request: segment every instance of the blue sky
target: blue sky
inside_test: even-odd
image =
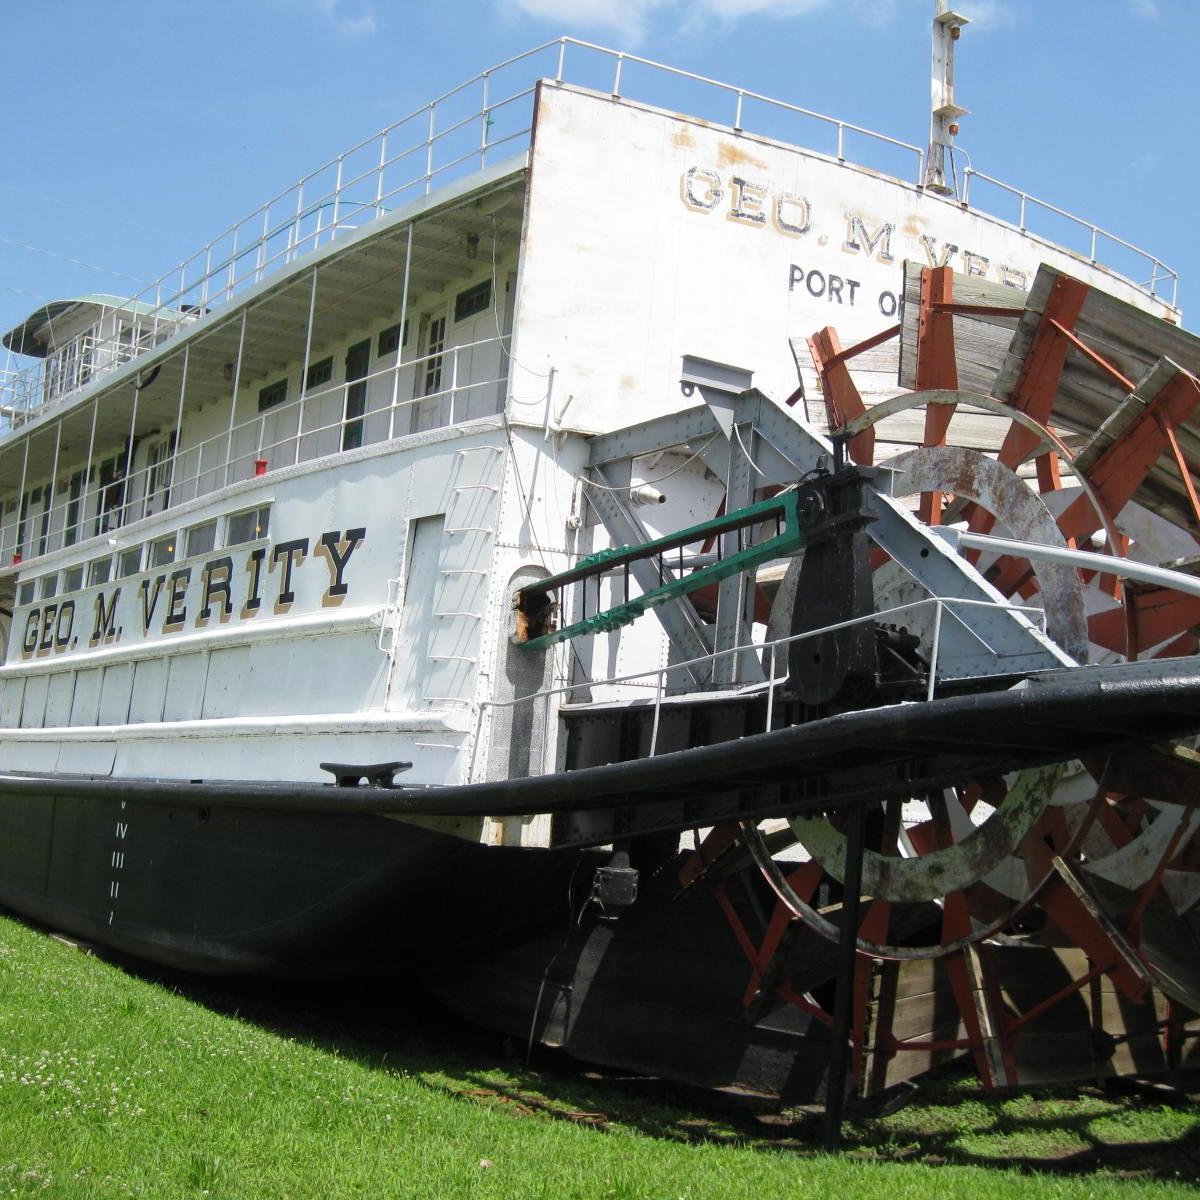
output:
[[[928,134],[931,0],[443,0],[207,0],[202,4],[163,0],[42,0],[7,6],[0,96],[7,146],[0,182],[0,328],[7,330],[45,299],[96,291],[131,294],[198,248],[206,240],[311,169],[483,68],[563,33],[632,52],[846,119],[920,145]],[[959,140],[977,168],[1065,208],[1151,251],[1180,272],[1185,325],[1200,329],[1200,248],[1196,245],[1197,117],[1200,108],[1200,4],[1195,0],[955,0],[952,6],[973,19],[958,45],[957,100],[970,109]]]

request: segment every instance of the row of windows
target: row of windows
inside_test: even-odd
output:
[[[492,282],[490,278],[459,293],[455,298],[454,321],[459,322],[487,310],[492,299]],[[409,323],[407,317],[402,323],[398,322],[380,331],[377,337],[376,357],[382,357],[396,352],[408,342]],[[288,398],[288,379],[285,377],[260,389],[258,396],[258,412],[265,412],[286,402]],[[305,376],[305,391],[310,391],[331,381],[333,374],[333,356],[328,357],[310,365]],[[426,354],[437,355],[444,349],[445,329],[445,316],[432,321]],[[425,391],[438,390],[426,379]],[[440,380],[440,362],[436,368]]]
[[[288,379],[285,377],[259,390],[258,398],[258,411],[263,412],[282,404],[288,399]],[[327,383],[332,379],[333,369],[333,359],[331,355],[310,365],[306,374],[306,391],[310,391]]]
[[[218,526],[224,522],[223,547],[232,547],[265,538],[269,530],[270,506],[266,505],[206,521],[109,555],[21,583],[17,603],[25,605],[60,594],[76,592],[87,586],[95,586],[136,575],[142,571],[170,565],[179,557],[187,558],[211,552],[218,545]],[[182,556],[177,553],[181,544],[184,552]]]
[[[52,508],[65,502],[65,528],[62,532],[62,545],[70,546],[83,537],[96,535],[108,529],[113,522],[120,524],[119,511],[124,503],[126,454],[119,454],[75,472],[66,480],[32,488],[0,510],[5,524],[16,524],[14,552],[22,556],[29,552],[40,556],[50,548]],[[176,434],[151,447],[148,489],[144,501],[148,503],[155,494],[166,489],[171,464],[162,462],[173,453]],[[83,520],[84,492],[98,483],[98,494],[90,526]]]

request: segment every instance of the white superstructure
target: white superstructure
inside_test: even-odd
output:
[[[171,778],[320,779],[319,761],[412,760],[411,783],[458,782],[552,769],[557,757],[552,704],[517,727],[506,704],[520,693],[665,666],[668,643],[653,619],[553,651],[528,679],[509,645],[514,589],[605,545],[586,501],[587,438],[684,408],[679,365],[687,354],[755,368],[754,385],[780,402],[803,384],[813,422],[824,422],[804,338],[830,324],[849,342],[897,322],[904,260],[955,269],[1022,292],[1045,261],[1159,315],[1173,316],[1173,275],[1147,255],[1141,283],[1102,266],[1104,248],[1133,252],[1082,222],[1080,254],[1050,245],[1025,226],[1036,202],[1013,192],[1014,223],[849,159],[859,147],[923,179],[921,151],[729,86],[708,84],[724,120],[685,116],[660,106],[679,74],[658,67],[648,100],[625,95],[622,74],[636,61],[564,40],[485,74],[302,181],[139,298],[84,297],[47,306],[5,337],[7,347],[39,360],[10,376],[0,399],[0,604],[12,614],[0,684],[0,733],[7,770]],[[648,532],[661,533],[713,517],[725,491],[696,447],[646,463],[638,483],[661,484],[664,501],[641,509]],[[611,92],[572,86],[568,58],[615,70]],[[870,364],[878,395],[895,392],[896,361],[881,351]],[[540,832],[509,821],[481,834],[491,840],[538,841]],[[821,150],[788,144],[812,134]]]

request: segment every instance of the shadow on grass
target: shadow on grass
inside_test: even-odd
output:
[[[561,1052],[534,1046],[528,1060],[525,1044],[467,1023],[426,995],[397,980],[215,981],[151,966],[89,946],[83,946],[132,975],[168,989],[215,1012],[235,1017],[382,1072],[400,1073],[430,1089],[472,1103],[498,1107],[522,1118],[561,1120],[602,1130],[621,1126],[649,1137],[686,1143],[722,1143],[802,1156],[822,1153],[822,1116],[819,1108],[784,1110],[762,1098],[717,1093],[663,1080],[587,1066]],[[891,1110],[884,1099],[849,1104],[843,1151],[857,1159],[917,1162],[1080,1176],[1101,1173],[1118,1178],[1200,1183],[1200,1070],[1181,1075],[1173,1091],[1119,1096],[1096,1086],[1041,1088],[987,1095],[963,1060],[894,1092],[903,1102]],[[1103,1122],[1116,1124],[1118,1133],[1107,1138],[1095,1128]],[[1136,1136],[1168,1128],[1171,1136]],[[195,1172],[205,1175],[208,1165],[197,1162]],[[1178,1115],[1167,1121],[1168,1102]]]
[[[535,1046],[527,1066],[525,1045],[461,1021],[424,995],[385,981],[220,984],[158,973],[152,977],[211,1009],[242,1018],[379,1070],[402,1072],[424,1086],[467,1102],[501,1108],[517,1117],[561,1120],[602,1130],[617,1126],[651,1137],[688,1143],[722,1143],[802,1155],[821,1153],[822,1120],[819,1109],[784,1110],[764,1099],[709,1092],[666,1081],[590,1067],[559,1052]],[[961,1062],[909,1088],[909,1102],[884,1116],[878,1103],[852,1106],[845,1128],[845,1152],[859,1159],[920,1162],[1071,1175],[1105,1174],[1128,1179],[1200,1181],[1200,1075],[1194,1072],[1178,1096],[1177,1135],[1138,1138],[1139,1126],[1163,1127],[1163,1099],[1131,1095],[1118,1098],[1096,1086],[1047,1088],[987,1095]],[[1096,1131],[1100,1123],[1115,1123],[1121,1131],[1111,1139]]]

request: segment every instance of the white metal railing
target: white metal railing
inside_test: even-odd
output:
[[[571,38],[562,37],[493,66],[424,105],[319,167],[205,244],[200,250],[139,293],[126,306],[149,334],[138,338],[139,350],[157,344],[187,321],[220,307],[277,268],[405,202],[498,161],[498,155],[526,148],[532,128],[532,99],[538,79],[595,88],[614,97],[690,112],[720,124],[805,146],[847,162],[852,142],[855,162],[897,175],[897,162],[918,185],[923,180],[924,152],[921,148],[836,118],[703,76]],[[1150,276],[1138,285],[1157,298],[1169,287],[1173,306],[1178,276],[1157,258],[1083,220],[968,168],[962,198],[966,204],[969,179],[976,177],[1019,198],[1019,226],[1024,232],[1029,208],[1064,218],[1090,232],[1092,261],[1102,243],[1132,254]],[[46,401],[40,364],[0,380],[0,430]]]
[[[171,455],[82,490],[78,496],[54,495],[49,510],[39,509],[21,521],[10,516],[0,529],[0,561],[24,561],[106,534],[113,538],[122,527],[271,469],[294,465],[399,437],[412,431],[450,426],[471,418],[501,411],[500,391],[506,381],[502,338],[495,337],[445,348],[439,353],[396,363],[356,380],[304,392],[296,399],[231,425],[203,441],[177,447]],[[439,363],[445,386],[428,394],[412,395],[411,380],[422,377],[429,362]],[[468,365],[480,351],[494,351],[495,370],[477,378]],[[347,415],[347,401],[354,388],[362,388],[363,412]]]
[[[1030,212],[1056,217],[1070,229],[1083,235],[1083,240],[1073,245],[1063,242],[1069,250],[1078,247],[1093,265],[1112,259],[1101,259],[1100,252],[1103,247],[1116,248],[1130,259],[1130,280],[1149,295],[1175,306],[1177,302],[1178,273],[1150,253],[1094,224],[1008,184],[967,166],[964,170],[961,202],[966,206],[969,202],[971,179],[977,179],[1017,201],[1016,227],[1023,233],[1039,233],[1038,227],[1030,225]]]
[[[93,330],[72,340],[45,357],[41,364],[42,408],[49,406],[81,389],[93,380],[131,361],[173,333],[185,322],[182,318],[169,325],[163,321],[156,330],[135,321],[111,335],[105,335]]]
[[[754,688],[765,687],[767,697],[764,732],[772,728],[775,691],[787,678],[777,674],[778,649],[795,643],[855,626],[932,608],[933,615],[926,698],[932,700],[935,693],[944,619],[946,612],[989,652],[998,658],[1003,657],[957,615],[955,607],[991,608],[1021,614],[1033,620],[1044,634],[1046,616],[1042,608],[1005,602],[931,596],[889,609],[761,643],[747,643],[688,660],[599,680],[587,680],[541,690],[528,696],[502,701],[482,701],[478,707],[469,778],[475,780],[475,765],[486,711],[541,703],[543,707],[543,729],[549,731],[553,699],[578,691],[582,687],[594,688],[645,681],[654,688],[653,716],[648,756],[656,755],[661,707],[668,685],[668,677],[693,666],[715,663],[717,659],[733,655],[762,654],[765,679],[747,686]],[[541,773],[547,774],[546,754],[557,747],[547,735],[542,742]]]

